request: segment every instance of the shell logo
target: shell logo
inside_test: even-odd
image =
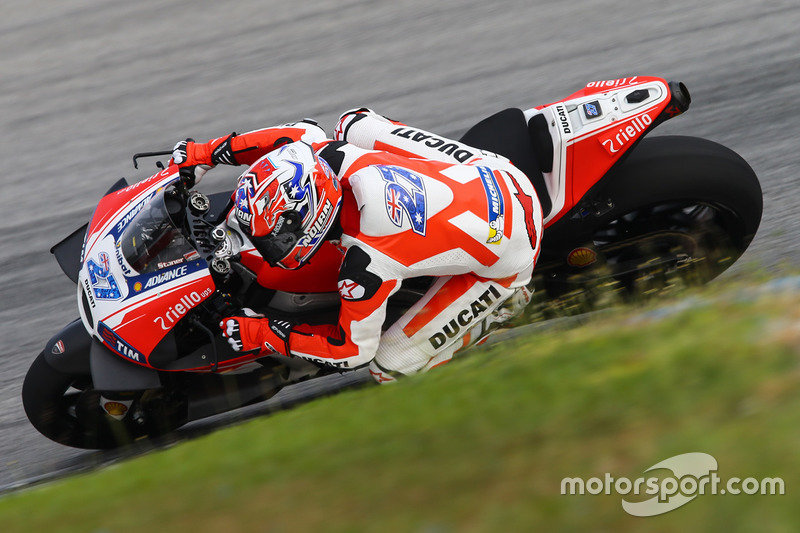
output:
[[[597,262],[597,253],[592,249],[584,247],[579,247],[570,252],[567,258],[567,263],[571,266],[583,268]]]
[[[135,292],[140,292],[142,289],[142,283],[138,281],[134,284],[133,288]]]
[[[128,411],[128,407],[124,403],[109,401],[111,402],[106,402],[103,406],[104,410],[111,416],[122,416]]]

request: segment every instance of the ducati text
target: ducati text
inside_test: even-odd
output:
[[[429,133],[423,132],[407,127],[403,127],[392,130],[391,134],[403,138],[416,142],[420,142],[429,147],[437,149],[440,152],[451,156],[461,163],[464,163],[476,155],[467,146],[443,139],[435,136]]]
[[[434,349],[437,350],[445,345],[449,339],[456,339],[462,328],[468,327],[474,320],[478,318],[494,303],[500,298],[501,294],[494,286],[490,285],[488,289],[478,298],[467,307],[460,311],[455,318],[451,320],[438,332],[429,337],[429,341]]]
[[[565,105],[557,105],[555,109],[557,114],[559,123],[564,134],[571,134],[572,132],[571,125]]]

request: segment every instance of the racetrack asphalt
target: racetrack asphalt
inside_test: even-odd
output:
[[[393,2],[359,0],[302,2],[210,1],[9,0],[0,19],[0,119],[3,141],[0,145],[0,366],[0,490],[54,473],[102,464],[116,456],[70,449],[47,441],[30,426],[21,407],[20,390],[27,368],[49,337],[77,315],[74,285],[63,276],[47,250],[86,220],[103,192],[121,175],[133,181],[147,177],[148,170],[134,171],[130,157],[135,152],[167,149],[182,138],[205,139],[311,117],[330,131],[338,115],[349,108],[366,106],[415,126],[455,138],[480,119],[504,107],[528,107],[558,100],[592,81],[651,74],[686,83],[693,96],[690,112],[659,127],[655,134],[685,134],[713,139],[737,151],[753,166],[764,188],[764,215],[760,231],[741,262],[778,273],[800,262],[797,182],[799,128],[796,109],[800,95],[800,7],[795,0],[640,1],[606,0],[577,2],[417,0]],[[237,172],[219,168],[201,185],[209,191],[230,187]],[[311,388],[298,391],[298,399],[318,392]]]

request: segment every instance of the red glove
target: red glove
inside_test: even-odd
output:
[[[265,318],[245,308],[243,310],[246,316],[236,316],[225,318],[220,324],[223,336],[227,338],[234,351],[241,352],[264,353],[275,352],[285,355],[289,355],[289,337],[293,326],[290,322]]]
[[[232,139],[237,135],[233,133],[227,137],[214,139],[206,143],[196,143],[189,139],[176,143],[173,150],[171,163],[179,166],[181,176],[191,179],[193,184],[198,183],[206,172],[218,164],[239,165],[232,150]]]

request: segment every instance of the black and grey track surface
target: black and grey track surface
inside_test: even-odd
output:
[[[660,127],[657,133],[692,134],[722,142],[742,154],[761,177],[765,194],[765,215],[758,236],[743,260],[771,268],[800,261],[796,178],[800,132],[796,110],[800,94],[800,7],[795,0],[628,1],[608,0],[571,2],[458,0],[385,2],[358,0],[301,2],[211,1],[10,0],[4,3],[0,27],[0,121],[3,139],[0,145],[0,407],[0,488],[42,474],[104,461],[106,456],[61,447],[38,435],[25,418],[19,399],[22,379],[32,359],[56,330],[76,316],[74,286],[61,274],[48,248],[85,221],[102,192],[121,175],[133,181],[147,176],[148,170],[134,171],[129,160],[133,152],[166,149],[187,135],[201,140],[312,116],[329,130],[341,111],[367,105],[388,116],[455,137],[477,120],[504,107],[543,104],[563,97],[591,81],[639,74],[656,75],[685,82],[695,99],[690,112]],[[220,189],[236,175],[229,169],[210,174],[203,186]]]

